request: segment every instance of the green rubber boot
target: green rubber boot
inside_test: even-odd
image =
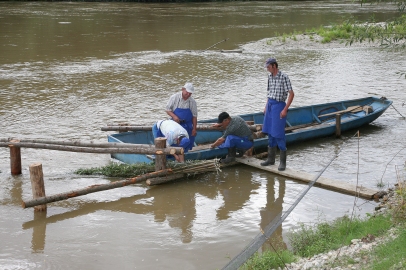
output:
[[[286,158],[287,152],[286,150],[284,151],[280,151],[280,163],[278,169],[280,171],[284,171],[286,167]]]
[[[267,160],[266,160],[263,162],[259,164],[262,166],[274,165],[275,163],[276,150],[276,146],[274,147],[269,147],[268,145],[268,155]]]

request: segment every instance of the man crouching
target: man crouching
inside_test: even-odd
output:
[[[249,127],[243,118],[236,116],[230,117],[227,112],[221,112],[218,117],[218,123],[214,124],[213,123],[213,127],[221,127],[225,129],[223,136],[217,139],[211,146],[211,148],[228,148],[228,154],[226,158],[221,160],[220,162],[226,164],[235,161],[236,156],[240,157],[249,149],[253,146],[253,140],[252,133]],[[237,148],[239,153],[237,156]]]

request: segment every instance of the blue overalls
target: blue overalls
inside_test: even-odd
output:
[[[228,135],[226,138],[225,142],[218,146],[218,148],[235,148],[233,147],[240,149],[247,150],[253,146],[253,142],[247,137],[241,137],[234,135]]]
[[[173,112],[179,119],[180,121],[180,125],[185,128],[188,133],[190,142],[188,150],[190,150],[193,148],[195,140],[195,136],[192,136],[193,122],[193,116],[192,111],[188,108],[184,109],[180,108],[176,108]]]
[[[286,105],[286,102],[279,102],[273,99],[268,99],[262,130],[262,132],[268,134],[269,147],[273,147],[278,146],[281,151],[286,151],[286,139],[285,134],[286,118],[280,118],[280,114]]]

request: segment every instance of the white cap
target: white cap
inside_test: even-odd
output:
[[[187,82],[183,87],[184,88],[185,88],[187,92],[192,93],[194,93],[194,88],[192,83]]]

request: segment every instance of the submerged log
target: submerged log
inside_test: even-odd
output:
[[[113,147],[105,147],[101,148],[97,147],[88,147],[61,145],[54,144],[32,143],[18,142],[20,143],[10,142],[5,143],[0,141],[0,147],[8,147],[12,146],[28,148],[47,149],[51,150],[68,151],[72,152],[95,153],[123,153],[146,154],[164,155],[183,154],[185,150],[181,147],[160,148],[156,149],[153,145],[135,144],[124,144],[132,147],[118,147],[118,144]]]
[[[107,184],[96,185],[90,186],[86,188],[76,190],[51,196],[43,197],[27,201],[22,201],[22,207],[24,208],[33,207],[39,205],[50,203],[84,195],[91,193],[122,187],[130,185],[144,181],[150,178],[158,177],[173,173],[171,169],[167,169],[161,171],[149,173],[132,178],[124,180],[114,182]]]
[[[146,182],[147,185],[150,186],[157,185],[169,182],[186,177],[188,175],[183,173],[177,173],[179,174],[166,175],[168,176],[154,178],[152,179],[148,179]]]

